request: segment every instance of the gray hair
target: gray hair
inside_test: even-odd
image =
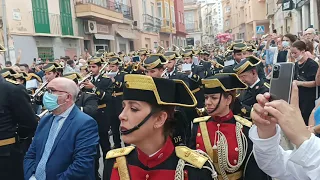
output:
[[[75,82],[67,78],[61,77],[53,79],[53,81],[59,81],[59,85],[61,82],[61,85],[66,92],[70,93],[74,102],[75,102],[80,91],[79,87],[77,86]]]

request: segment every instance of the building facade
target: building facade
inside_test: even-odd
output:
[[[72,1],[68,0],[51,1],[43,0],[25,1],[27,2],[22,3],[18,0],[6,1],[6,13],[8,49],[9,57],[8,61],[16,62],[16,57],[21,50],[21,63],[26,63],[31,64],[34,58],[40,57],[43,59],[51,59],[58,58],[61,56],[70,56],[70,57],[81,54],[80,45],[81,38],[78,32],[79,26],[75,14],[75,9]],[[3,44],[5,36],[2,27],[1,30],[1,43]]]
[[[134,45],[136,49],[144,48],[153,49],[157,47],[160,40],[159,33],[161,27],[161,23],[160,18],[157,17],[156,5],[157,1],[155,0],[138,0],[136,1],[131,1],[132,3],[133,10],[134,24],[133,26],[136,31],[136,40],[134,40]]]
[[[267,9],[265,0],[223,0],[222,2],[224,22],[224,31],[233,35],[233,39],[243,39],[247,41],[255,39],[260,37],[264,34],[269,33],[269,21],[266,17]]]
[[[202,34],[203,32],[202,39],[202,43],[204,44],[213,43],[215,42],[215,38],[217,34],[223,32],[223,25],[222,6],[221,1],[216,1],[210,0],[212,1],[207,1],[202,3],[201,6],[202,27]]]
[[[308,0],[304,1],[298,0],[293,0],[292,3],[294,8],[291,10],[283,11],[282,5],[283,7],[282,1],[272,0],[267,0],[267,17],[270,22],[270,27],[269,25],[270,30],[276,29],[278,34],[282,34],[291,33],[297,35],[302,35],[303,31],[312,25],[315,29],[319,31],[319,22],[318,7],[320,2],[315,0]]]
[[[175,36],[176,32],[176,28],[175,9],[175,5],[174,0],[157,0],[157,4],[158,18],[159,16],[161,20],[160,39],[160,45],[166,48],[170,48],[172,46],[173,42],[173,37],[177,37]]]
[[[195,0],[184,0],[184,18],[186,30],[187,34],[188,33],[186,37],[186,41],[187,45],[200,46],[202,45],[202,29],[201,10],[201,4]]]
[[[186,35],[187,35],[185,26],[184,15],[184,7],[183,0],[175,0],[174,3],[175,18],[176,26],[176,35],[173,36],[173,44],[179,47],[183,47],[186,46]]]

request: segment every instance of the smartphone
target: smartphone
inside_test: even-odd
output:
[[[133,58],[132,56],[132,61],[135,62],[139,62],[140,60],[140,56],[134,56]]]
[[[290,62],[285,62],[281,63],[277,63],[273,66],[272,71],[272,75],[270,83],[270,87],[269,91],[271,96],[271,100],[280,100],[280,99],[284,100],[289,103],[290,101],[292,84],[294,76],[294,68],[295,64]]]

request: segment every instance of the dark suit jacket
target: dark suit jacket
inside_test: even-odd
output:
[[[94,119],[82,112],[75,105],[64,123],[56,138],[46,165],[46,174],[47,180],[55,180],[59,179],[64,180],[66,179],[71,180],[95,180],[94,162],[97,151],[97,145],[99,140],[97,123]],[[30,147],[24,158],[24,178],[27,180],[35,173],[37,166],[42,156],[48,136],[52,123],[53,114],[49,114],[41,119]]]

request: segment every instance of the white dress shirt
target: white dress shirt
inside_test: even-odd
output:
[[[58,123],[58,127],[57,131],[56,136],[58,135],[65,121],[69,115],[71,111],[75,105],[74,103],[73,105],[66,110],[66,111],[59,115],[58,116],[62,117],[61,121],[60,119]],[[33,175],[28,179],[31,180],[36,180],[35,175]]]
[[[276,135],[268,139],[260,139],[257,130],[257,126],[253,125],[249,132],[249,136],[253,143],[253,150],[255,158],[259,167],[266,173],[270,176],[279,180],[320,180],[320,140],[313,133],[309,140],[304,141],[298,149],[284,151],[282,147],[279,145],[281,136],[280,133],[281,129],[279,125],[277,125],[276,130]]]
[[[250,86],[251,89],[254,88],[255,85],[260,82],[260,81],[259,77],[254,84]]]

